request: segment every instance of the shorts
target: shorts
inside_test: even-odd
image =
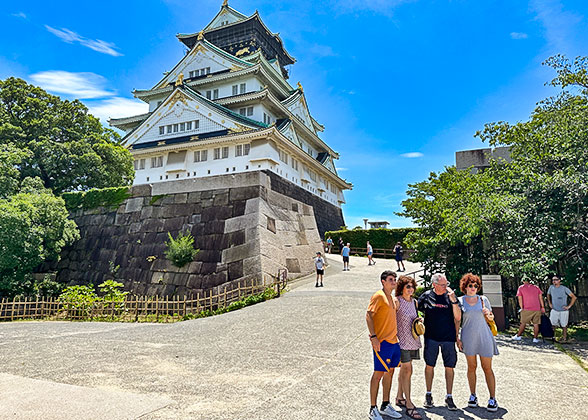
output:
[[[389,369],[397,368],[400,364],[401,352],[400,345],[397,343],[393,344],[383,340],[380,344],[380,350],[379,355],[381,359],[385,362]],[[377,356],[375,351],[373,351],[374,363],[374,371],[387,372],[387,370],[382,364]]]
[[[402,256],[396,255],[395,258],[396,261],[398,262],[402,261]]]
[[[319,275],[324,275],[324,269],[316,269],[316,273]]]
[[[343,256],[343,262],[345,263],[349,263],[349,256]]]
[[[373,253],[372,252],[368,252],[367,254],[368,256],[372,256]]]
[[[420,358],[419,349],[413,350],[405,350],[401,349],[401,363],[407,363],[412,361],[413,360],[419,360]]]
[[[541,311],[522,310],[520,314],[520,320],[521,324],[525,324],[532,323],[533,325],[537,325],[541,323]]]
[[[424,361],[427,366],[435,367],[439,352],[440,347],[441,349],[444,367],[451,368],[455,368],[457,361],[457,356],[456,343],[452,341],[438,341],[431,339],[425,338],[424,343]]]
[[[551,310],[550,315],[550,320],[552,324],[552,326],[565,328],[568,324],[569,315],[569,311],[561,311]]]

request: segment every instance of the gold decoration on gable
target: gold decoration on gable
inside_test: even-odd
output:
[[[204,38],[203,30],[202,32],[201,30],[198,34],[197,39],[197,41],[202,41]]]
[[[201,44],[198,44],[192,51],[193,54],[195,54],[199,52],[203,52],[202,53],[206,52],[206,48]]]
[[[187,106],[188,104],[186,99],[183,93],[182,93],[178,90],[176,94],[174,95],[170,101],[169,105],[168,110],[171,110],[173,107],[178,101],[183,103],[183,104]]]
[[[233,64],[230,69],[231,72],[233,72],[241,70],[241,68],[237,66],[234,64]]]
[[[184,76],[183,73],[180,73],[177,78],[176,83],[175,81],[175,86],[181,86],[183,83]]]
[[[249,54],[250,52],[249,47],[245,47],[241,49],[234,55],[238,57],[245,54]]]
[[[233,133],[238,133],[248,131],[249,131],[252,129],[237,123],[233,123],[235,124],[235,127],[229,128],[229,131]]]

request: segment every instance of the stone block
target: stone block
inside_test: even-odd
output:
[[[217,194],[214,196],[213,201],[213,206],[224,206],[228,205],[229,201],[229,193],[227,192],[228,193]]]
[[[194,274],[190,274],[188,278],[187,285],[188,289],[200,289],[201,287],[202,280],[202,276]]]
[[[220,237],[221,239],[219,247],[222,249],[230,248],[231,247],[241,245],[245,243],[245,229],[233,232],[226,233]]]
[[[143,207],[141,211],[141,219],[144,220],[152,217],[154,209],[154,207],[152,206],[146,206],[148,207]]]
[[[232,217],[236,217],[241,216],[245,214],[246,202],[247,201],[233,201],[232,204],[233,212]]]
[[[174,203],[179,204],[185,204],[187,201],[188,194],[186,193],[181,193],[173,195],[174,201]]]
[[[274,218],[267,216],[267,229],[272,232],[275,233],[276,233],[276,221]]]
[[[201,213],[201,221],[204,222],[216,221],[221,220],[225,220],[232,217],[232,207],[212,207],[204,208]]]
[[[201,191],[201,200],[210,199],[213,197],[213,191],[209,190],[205,191]]]
[[[152,186],[149,184],[145,184],[141,185],[137,185],[132,187],[130,192],[133,198],[134,197],[150,197],[152,194]]]
[[[163,230],[168,232],[177,231],[181,230],[184,222],[183,217],[175,217],[173,218],[167,219],[164,221]]]
[[[191,216],[193,213],[193,206],[194,205],[185,203],[183,204],[176,204],[172,206],[169,206],[168,209],[167,213],[168,217]]]
[[[289,272],[295,273],[299,273],[301,272],[299,259],[295,258],[286,258],[286,268],[287,268]]]
[[[222,251],[222,261],[228,264],[228,263],[244,259],[259,254],[260,248],[260,244],[255,241],[241,245],[226,249]]]
[[[141,210],[143,205],[143,198],[139,197],[137,198],[132,198],[127,200],[125,204],[125,213],[127,213],[136,212]]]
[[[231,218],[225,221],[225,228],[224,232],[228,233],[254,227],[256,228],[259,223],[259,215],[256,213],[244,214],[246,215]]]
[[[195,203],[200,202],[201,198],[201,192],[199,191],[197,192],[192,192],[188,193],[187,199],[187,203]]]
[[[187,270],[187,273],[192,274],[199,274],[201,271],[202,265],[203,263],[199,261],[194,261],[190,263]]]
[[[230,281],[238,279],[242,277],[243,275],[243,262],[241,259],[240,261],[236,261],[228,264],[228,280]]]
[[[231,188],[229,194],[229,202],[242,201],[247,200],[251,198],[259,197],[260,193],[260,186],[248,186],[250,187]]]
[[[202,233],[205,234],[224,233],[225,222],[223,221],[211,221],[204,224]]]

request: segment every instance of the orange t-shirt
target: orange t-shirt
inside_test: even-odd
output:
[[[380,341],[386,341],[392,344],[398,343],[397,332],[397,328],[396,311],[398,307],[398,300],[392,296],[390,302],[382,289],[371,297],[367,310],[373,314],[372,316],[374,324],[375,333]]]

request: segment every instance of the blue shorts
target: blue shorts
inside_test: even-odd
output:
[[[439,349],[441,349],[444,367],[449,368],[455,368],[457,361],[456,343],[447,341],[438,341],[431,339],[425,338],[424,343],[424,360],[426,365],[429,366],[435,367],[439,352]]]
[[[380,350],[379,354],[381,359],[385,362],[389,370],[400,366],[401,351],[400,346],[398,343],[393,344],[383,340],[380,344]],[[381,371],[386,372],[387,370],[382,364],[373,350],[374,364],[374,371]]]
[[[366,255],[370,256],[374,253],[370,252],[367,252],[369,253]]]

